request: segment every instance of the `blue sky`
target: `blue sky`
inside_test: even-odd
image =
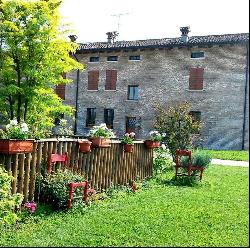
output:
[[[119,29],[119,35],[118,40],[130,40],[180,37],[179,27],[184,26],[190,26],[191,31],[190,36],[201,35],[221,34],[242,33],[249,33],[249,0],[168,0],[70,0],[64,0],[60,10],[63,17],[63,22],[69,22],[74,31],[72,32],[78,36],[78,42],[83,42],[106,41],[106,32],[110,31],[114,31],[118,29],[119,14],[120,14]]]

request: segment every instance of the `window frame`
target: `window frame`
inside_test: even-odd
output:
[[[96,121],[96,108],[87,108],[86,113],[86,122],[85,126],[88,127],[93,127],[95,125]],[[94,113],[94,117],[90,118],[88,118],[89,116],[89,112],[91,116],[91,112],[88,111],[93,111]]]
[[[139,85],[128,85],[127,98],[127,100],[132,101],[138,101],[139,99]],[[133,96],[134,97],[130,98],[130,91],[131,93],[130,89],[133,88]],[[136,94],[135,89],[138,89],[137,96],[136,100],[135,97]]]
[[[100,62],[100,57],[98,56],[92,56],[90,57],[89,58],[89,63],[96,63]],[[93,59],[94,57],[95,59],[98,58],[98,60],[96,61],[91,61],[91,59]]]
[[[191,52],[190,58],[193,59],[204,59],[205,57],[205,52],[203,51],[195,51]],[[199,54],[203,54],[203,56],[201,57],[192,57],[193,54],[196,54],[194,53]]]
[[[141,61],[141,55],[130,55],[128,59],[130,61]],[[139,57],[139,59],[131,59],[131,57]]]
[[[114,55],[110,56],[107,56],[107,62],[117,62],[118,60],[118,56]],[[116,60],[108,60],[111,58],[116,58]]]
[[[106,123],[106,125],[109,129],[113,129],[114,125],[114,109],[110,108],[105,108],[104,111],[104,123]],[[110,110],[111,114],[110,117],[108,114]]]

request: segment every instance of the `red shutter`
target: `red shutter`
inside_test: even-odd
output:
[[[56,86],[55,91],[55,92],[61,99],[65,100],[65,84],[60,84]]]
[[[105,90],[116,90],[117,76],[117,71],[115,70],[106,70],[106,81]]]
[[[99,75],[99,71],[89,71],[88,74],[88,90],[98,90]]]
[[[189,85],[189,89],[192,90],[202,90],[203,88],[203,81],[204,69],[202,68],[191,68],[190,70]]]
[[[65,84],[60,84],[55,87],[55,92],[61,99],[65,100]],[[63,79],[66,79],[66,73],[62,73],[61,75]]]

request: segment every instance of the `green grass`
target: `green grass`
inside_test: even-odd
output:
[[[249,227],[248,222],[249,218],[248,213],[249,206],[248,197],[248,168],[236,167],[212,166],[205,171],[203,182],[194,187],[169,185],[169,182],[173,175],[172,171],[163,178],[166,184],[156,183],[156,179],[150,181],[149,188],[134,194],[121,193],[119,197],[81,210],[77,209],[66,212],[54,212],[43,215],[39,214],[23,224],[19,224],[18,228],[1,231],[0,246],[42,246],[95,247],[106,246],[121,247],[130,246],[159,247],[180,246],[184,247],[197,246],[230,247],[235,246],[240,247],[249,245],[248,234]]]
[[[242,161],[249,161],[249,151],[242,151],[224,150],[204,150],[207,152],[211,155],[213,159],[231,160]]]

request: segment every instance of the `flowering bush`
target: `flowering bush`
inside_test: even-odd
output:
[[[165,134],[162,134],[157,131],[150,131],[149,134],[149,139],[152,141],[161,141],[164,136],[165,138]]]
[[[104,123],[103,123],[98,126],[94,126],[93,129],[90,130],[89,136],[92,137],[111,138],[115,138],[115,135],[111,129],[107,128],[106,124]]]
[[[0,129],[0,138],[9,139],[17,139],[24,140],[28,138],[29,134],[29,129],[27,124],[25,123],[18,124],[17,120],[15,118],[14,120],[10,120],[10,122],[7,126],[6,124],[6,129],[5,131]]]
[[[28,212],[33,213],[35,212],[36,208],[36,203],[34,202],[27,202],[24,204],[24,208],[28,210]]]
[[[120,140],[122,145],[123,144],[128,144],[132,145],[134,141],[135,133],[133,132],[129,133],[125,133],[125,134]]]

